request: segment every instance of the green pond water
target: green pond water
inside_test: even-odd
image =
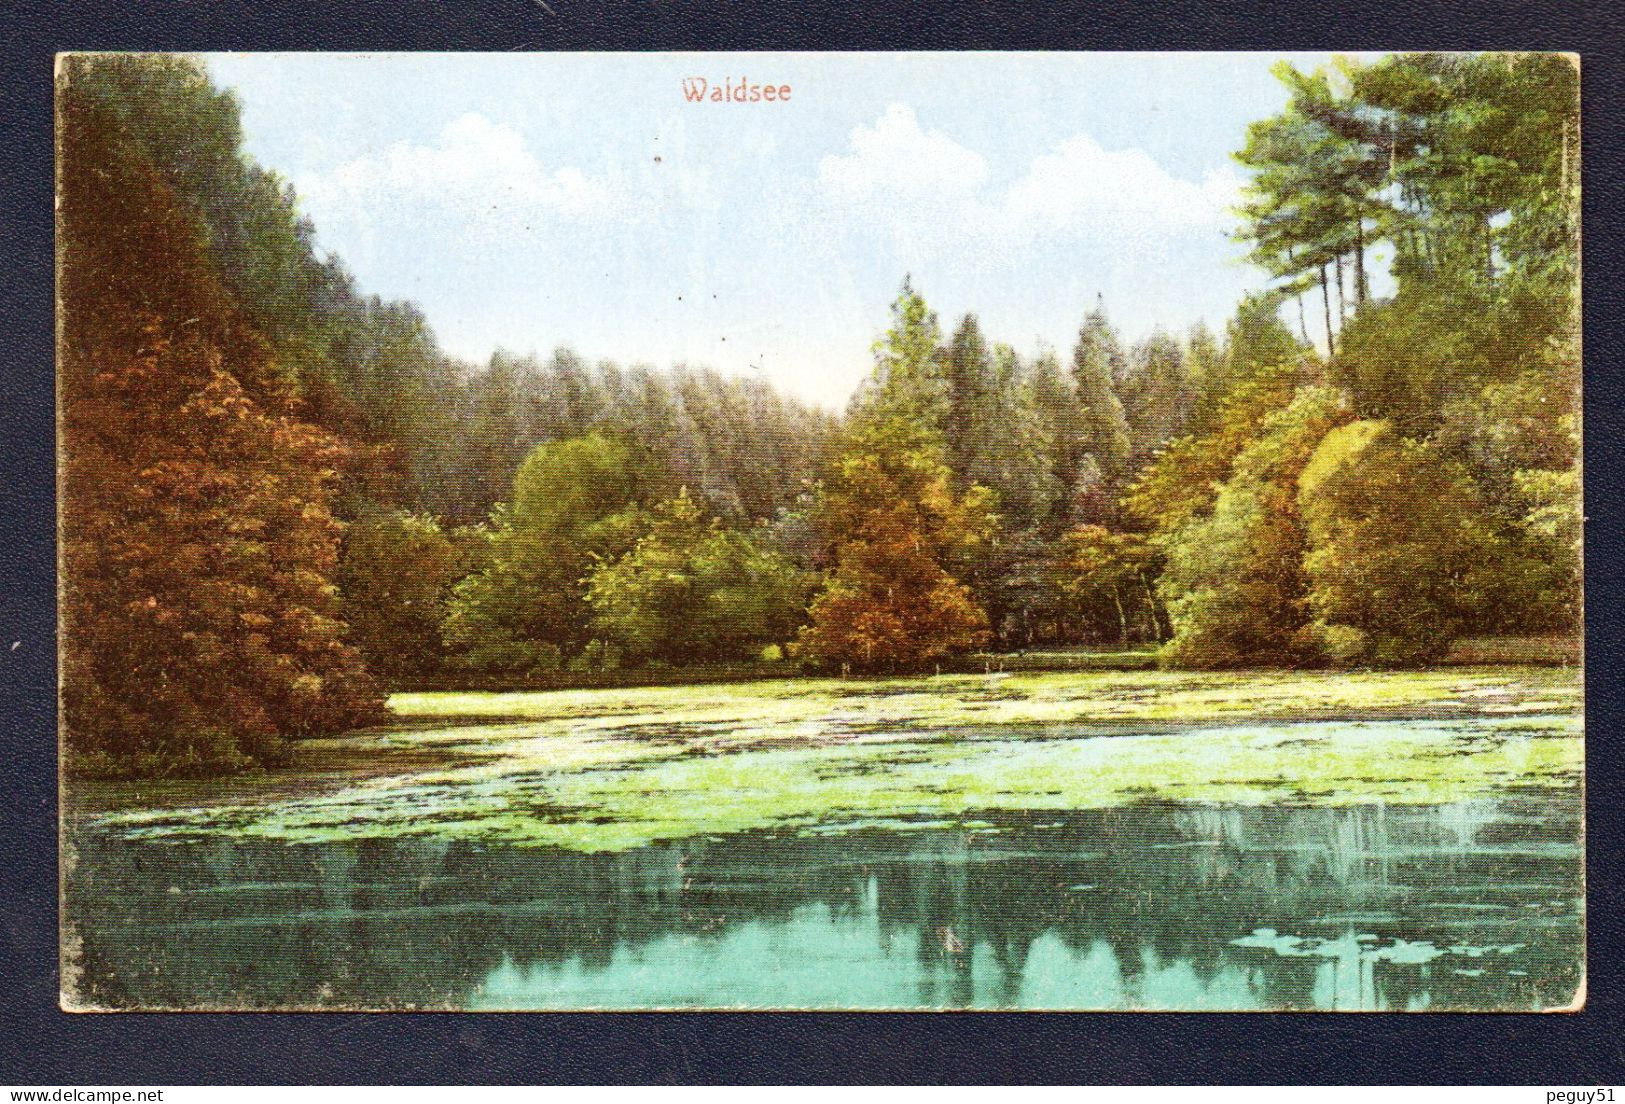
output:
[[[534,730],[513,724],[429,732],[412,739],[458,746],[484,731],[485,758],[293,798],[82,814],[68,822],[64,979],[78,1008],[438,1008],[443,1009],[850,1008],[1539,1010],[1572,1004],[1584,976],[1581,739],[1576,716],[1511,708],[1507,712],[1417,719],[1287,721],[1115,731],[1057,726],[894,732],[872,727],[842,740],[740,738],[735,728],[702,726],[655,739],[579,724]]]

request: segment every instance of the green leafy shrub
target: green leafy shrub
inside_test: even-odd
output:
[[[1327,624],[1327,651],[1334,660],[1399,666],[1443,657],[1467,620],[1496,597],[1505,547],[1490,524],[1481,495],[1461,467],[1442,458],[1435,446],[1404,438],[1391,423],[1366,420],[1329,432],[1300,477],[1300,499],[1309,538],[1303,566],[1309,582],[1308,604],[1317,619]]]

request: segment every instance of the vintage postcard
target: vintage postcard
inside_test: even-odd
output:
[[[813,1009],[1555,1011],[1585,1003],[1577,59],[1555,53],[1183,54],[82,54],[57,59],[63,1008],[76,1011]]]

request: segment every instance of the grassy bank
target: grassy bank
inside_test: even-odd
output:
[[[540,692],[560,690],[687,686],[809,677],[791,660],[706,666],[644,666],[601,670],[563,671],[516,676],[495,676],[466,673],[448,673],[416,679],[399,688],[404,692]],[[1042,646],[1011,652],[978,652],[945,660],[939,667],[938,674],[980,674],[1018,672],[1077,672],[1154,670],[1158,665],[1159,646],[1153,643],[1106,646]],[[1438,666],[1573,666],[1581,661],[1580,640],[1567,637],[1488,637],[1459,639]]]
[[[794,660],[719,665],[673,666],[652,665],[596,670],[563,671],[501,676],[451,672],[414,679],[399,689],[412,692],[537,692],[574,689],[604,689],[692,685],[808,677]],[[937,673],[951,674],[1032,671],[1139,670],[1157,666],[1156,645],[1131,645],[1116,647],[1052,647],[1013,652],[979,652],[944,660]]]

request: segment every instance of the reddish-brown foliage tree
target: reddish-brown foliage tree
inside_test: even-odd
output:
[[[377,715],[380,700],[337,616],[333,577],[340,529],[329,509],[345,446],[297,416],[297,397],[256,333],[243,323],[210,267],[197,221],[103,113],[75,95],[71,83],[62,90],[59,116],[62,708],[68,747],[76,766],[148,773],[197,773],[274,760],[285,738],[348,727]]]

